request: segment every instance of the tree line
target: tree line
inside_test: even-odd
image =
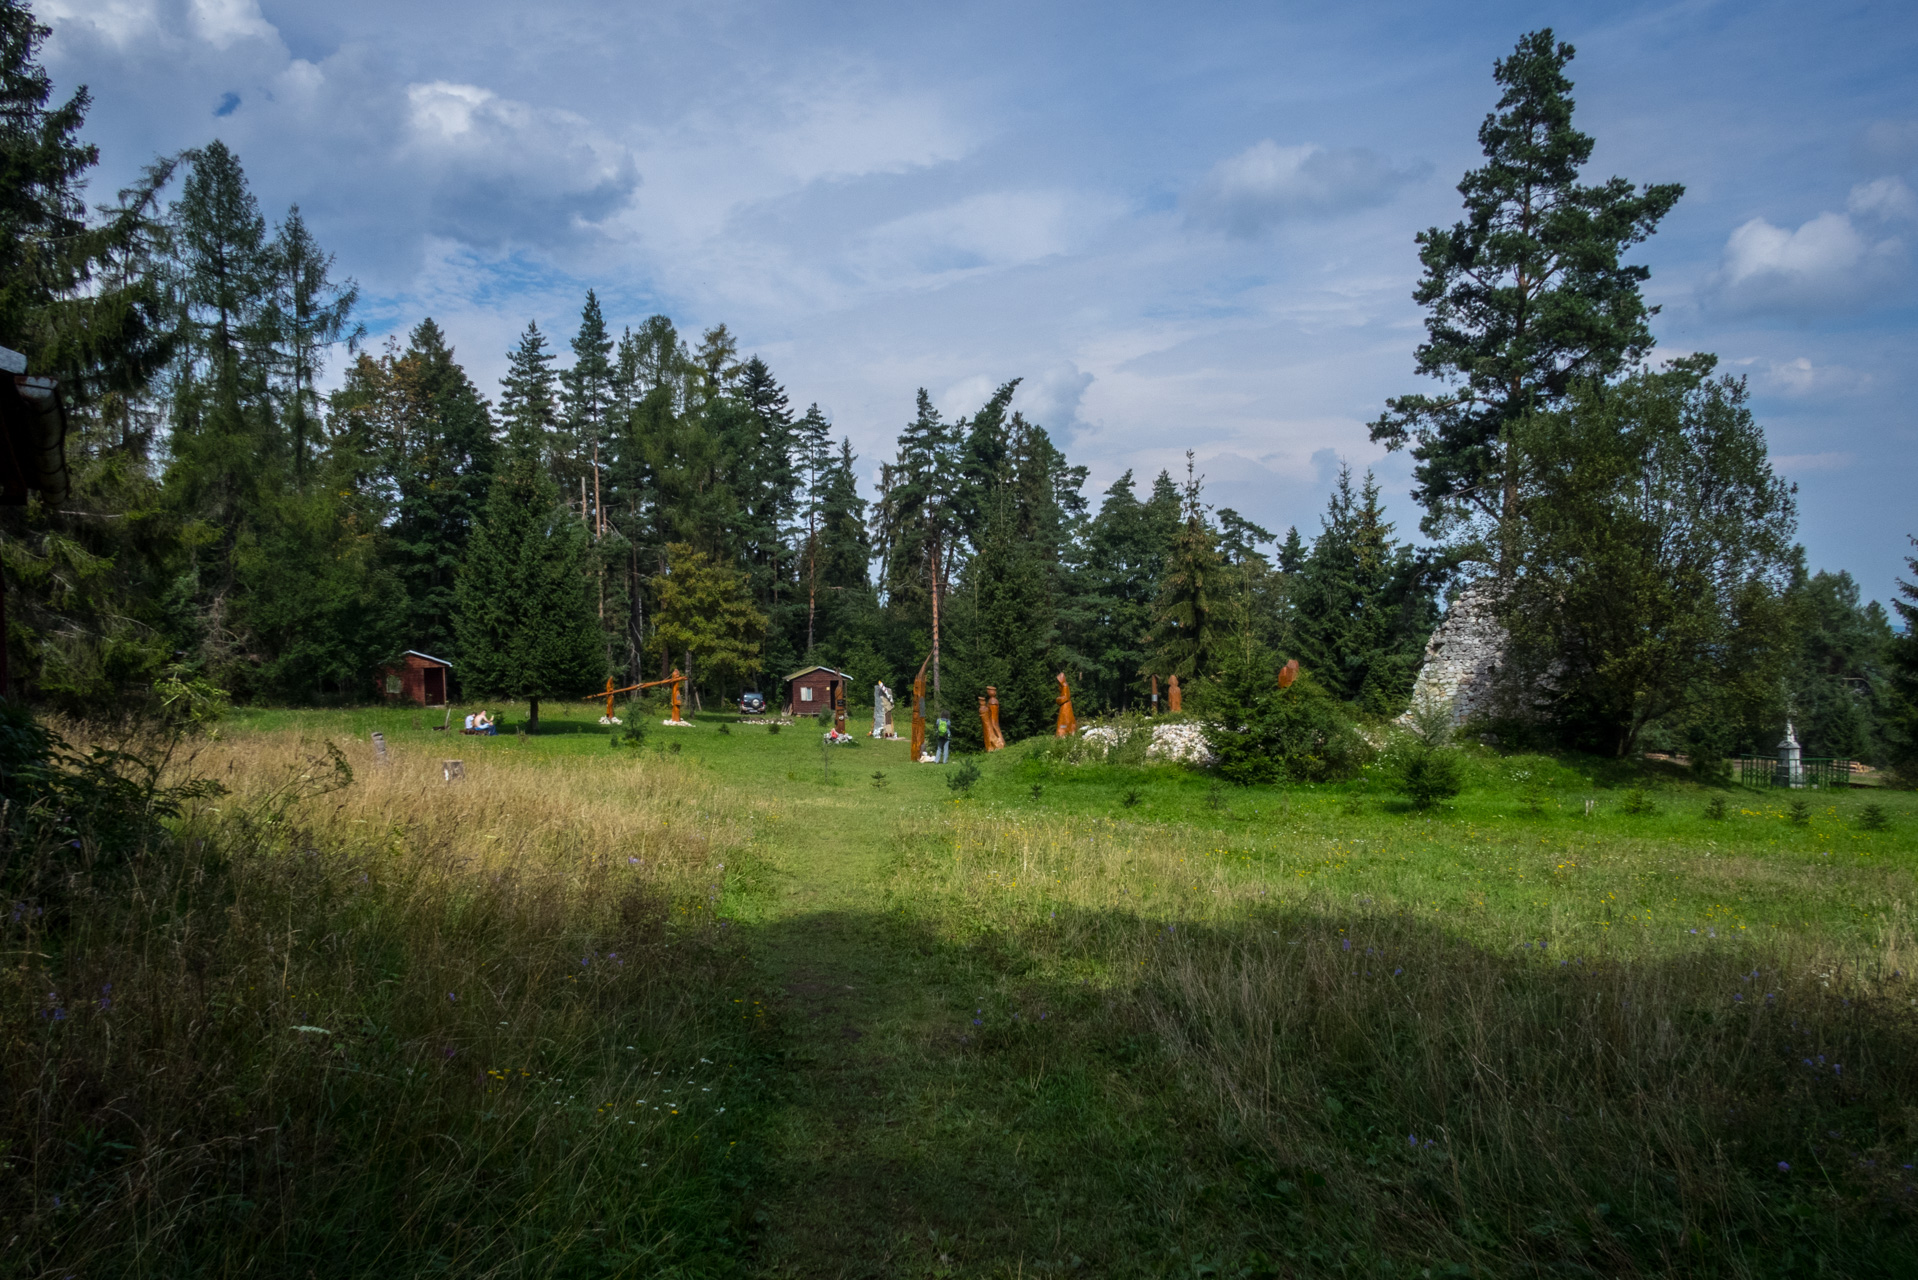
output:
[[[1846,574],[1809,573],[1796,543],[1793,491],[1772,473],[1742,382],[1717,376],[1709,356],[1653,364],[1644,268],[1624,261],[1683,194],[1678,186],[1581,181],[1593,141],[1572,127],[1571,47],[1532,32],[1494,70],[1501,97],[1479,133],[1487,163],[1460,182],[1466,217],[1419,235],[1428,334],[1416,362],[1443,390],[1389,401],[1373,439],[1413,454],[1425,544],[1398,537],[1373,476],[1342,469],[1316,529],[1277,534],[1206,500],[1202,475],[1122,476],[1096,497],[1045,427],[1015,409],[1016,379],[965,415],[948,419],[922,389],[869,493],[850,444],[719,323],[691,338],[664,315],[610,320],[591,289],[563,346],[529,323],[492,395],[475,383],[432,318],[369,348],[356,293],[294,207],[270,220],[223,142],[156,162],[114,201],[88,208],[81,188],[98,155],[81,140],[87,91],[56,106],[36,53],[47,32],[22,4],[0,0],[0,140],[11,176],[0,213],[0,342],[62,379],[71,406],[71,495],[4,514],[13,692],[79,716],[119,715],[186,675],[256,702],[360,702],[383,696],[382,670],[408,648],[449,660],[463,696],[540,701],[687,671],[696,698],[722,700],[815,662],[900,689],[928,658],[938,705],[962,713],[992,685],[1010,737],[1050,724],[1056,671],[1068,674],[1083,712],[1140,710],[1154,676],[1260,699],[1280,661],[1298,658],[1316,691],[1364,716],[1401,713],[1448,588],[1484,583],[1512,637],[1513,721],[1568,744],[1619,754],[1664,745],[1708,756],[1766,747],[1789,713],[1815,753],[1883,760],[1911,749],[1914,645]],[[979,736],[970,716],[954,714],[962,744]]]

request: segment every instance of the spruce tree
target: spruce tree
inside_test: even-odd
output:
[[[1191,453],[1187,451],[1188,477],[1181,499],[1182,523],[1171,541],[1154,611],[1156,654],[1164,675],[1177,675],[1189,681],[1212,673],[1222,639],[1222,563],[1216,547],[1216,537],[1201,502],[1202,479],[1194,473]]]
[[[542,459],[551,468],[556,464],[558,413],[556,397],[558,378],[551,366],[554,358],[535,322],[529,322],[516,347],[509,355],[509,368],[501,383],[500,413],[502,428],[507,434],[523,427],[538,445]]]
[[[1413,298],[1427,310],[1427,341],[1417,349],[1417,371],[1447,383],[1445,394],[1393,398],[1371,429],[1372,438],[1395,450],[1410,445],[1417,460],[1415,499],[1425,506],[1427,533],[1462,538],[1470,555],[1511,567],[1508,544],[1520,515],[1520,490],[1510,448],[1510,429],[1525,416],[1557,408],[1580,380],[1608,379],[1644,357],[1654,344],[1640,287],[1650,271],[1619,261],[1625,250],[1649,237],[1683,192],[1677,183],[1635,188],[1622,177],[1582,186],[1579,173],[1592,154],[1593,139],[1573,127],[1572,83],[1564,73],[1575,52],[1548,29],[1526,34],[1493,71],[1503,94],[1478,131],[1487,164],[1466,174],[1459,186],[1468,216],[1449,229],[1433,227],[1417,236],[1424,274]]]
[[[989,513],[979,549],[966,566],[967,607],[964,643],[960,647],[967,678],[960,689],[962,705],[968,705],[991,685],[998,689],[1001,722],[1009,741],[1039,734],[1050,724],[1054,707],[1053,656],[1055,617],[1053,594],[1045,561],[1033,541],[1020,535],[1018,513],[1009,489],[1004,489],[988,506]],[[971,721],[962,715],[959,719],[970,728]]]
[[[358,299],[358,285],[350,279],[336,284],[329,278],[334,258],[319,247],[295,204],[281,224],[268,251],[275,286],[270,320],[284,404],[282,413],[288,438],[295,489],[304,489],[320,415],[316,382],[323,371],[326,348],[345,340],[350,352],[365,329],[351,324],[351,312]]]
[[[593,290],[589,290],[582,311],[579,329],[571,343],[574,364],[559,375],[562,426],[554,445],[555,478],[569,496],[583,478],[588,502],[593,503],[592,527],[597,536],[604,522],[598,513],[603,449],[615,392],[614,342],[607,332],[601,307]]]
[[[1903,624],[1902,630],[1892,638],[1886,653],[1889,694],[1887,701],[1886,724],[1889,753],[1900,771],[1900,781],[1908,786],[1918,779],[1918,583],[1897,579],[1898,595],[1891,604]],[[1918,556],[1906,557],[1906,567],[1918,580]],[[1911,545],[1918,548],[1918,538],[1909,538]]]
[[[182,358],[174,382],[169,488],[190,514],[205,519],[215,532],[218,554],[228,554],[238,531],[256,521],[274,491],[273,470],[286,458],[269,395],[273,263],[263,218],[236,155],[217,140],[194,156],[180,197],[172,209],[178,291],[184,314]]]
[[[1355,491],[1349,466],[1342,466],[1320,532],[1289,587],[1290,642],[1297,647],[1294,654],[1328,691],[1377,715],[1398,711],[1408,694],[1435,615],[1432,586],[1410,547],[1392,541],[1393,526],[1385,520],[1378,483],[1369,471]]]
[[[455,585],[473,527],[487,501],[498,450],[488,406],[456,360],[438,325],[429,317],[413,329],[406,352],[384,360],[385,421],[390,429],[388,466],[394,493],[390,558],[405,587],[407,600],[406,645],[455,661],[456,674],[463,666],[453,623],[457,607]]]
[[[458,609],[455,627],[461,660],[458,676],[468,695],[525,698],[529,704],[529,730],[537,730],[540,699],[583,696],[606,677],[607,661],[585,569],[590,544],[582,524],[562,506],[558,488],[545,467],[534,415],[524,414],[514,422],[484,512],[472,531],[456,591]]]

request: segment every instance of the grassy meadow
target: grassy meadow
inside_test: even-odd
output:
[[[1662,767],[1469,750],[1465,793],[1429,814],[1397,801],[1381,776],[1321,787],[1230,787],[1179,766],[1072,762],[1042,741],[983,758],[969,790],[948,785],[961,768],[911,765],[901,743],[825,748],[809,721],[778,731],[713,715],[618,748],[590,706],[545,707],[538,736],[435,733],[436,715],[397,711],[240,711],[171,766],[226,788],[171,821],[174,837],[124,861],[92,848],[9,849],[12,879],[38,887],[7,916],[0,1008],[0,1270],[18,1275],[899,1276],[1918,1275],[1918,947],[1912,936],[1918,796],[1882,791],[1782,793],[1702,788]]]

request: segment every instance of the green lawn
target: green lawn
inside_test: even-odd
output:
[[[824,748],[811,721],[770,730],[710,715],[681,730],[651,725],[639,750],[616,749],[594,706],[545,706],[539,735],[476,738],[432,731],[433,715],[403,711],[237,711],[223,730],[231,743],[295,736],[347,742],[362,767],[375,729],[397,757],[461,758],[471,788],[529,767],[607,760],[609,798],[630,778],[664,778],[738,821],[712,900],[744,964],[712,998],[757,1011],[738,1040],[726,1142],[738,1144],[736,1173],[700,1192],[711,1235],[666,1265],[568,1249],[520,1254],[508,1274],[1004,1275],[1893,1274],[1918,1265],[1911,1164],[1918,1161],[1918,1042],[1908,913],[1918,861],[1918,797],[1881,791],[1801,794],[1699,789],[1669,772],[1474,750],[1456,803],[1415,814],[1377,778],[1324,787],[1221,787],[1197,770],[1050,763],[1024,745],[979,761],[983,776],[964,794],[947,785],[959,768],[910,764],[903,742]],[[611,1173],[589,1165],[551,1194],[606,1198]],[[1869,803],[1889,825],[1866,830]]]

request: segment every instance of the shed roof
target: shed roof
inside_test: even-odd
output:
[[[417,656],[450,668],[454,665],[447,661],[423,652],[409,649],[403,652],[402,656]]]
[[[817,665],[807,667],[783,677],[782,682],[787,683],[814,672],[822,672],[845,679],[850,679],[849,673]]]

